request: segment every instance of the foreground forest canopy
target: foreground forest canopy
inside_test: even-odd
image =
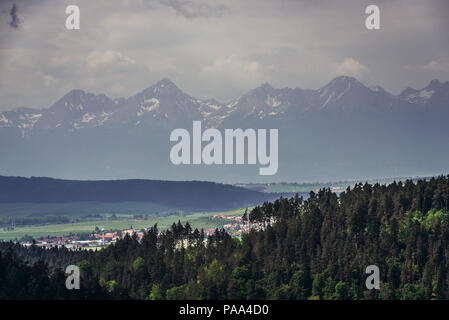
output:
[[[179,223],[160,234],[155,225],[140,242],[129,236],[98,252],[76,252],[60,249],[45,250],[34,247],[26,249],[12,243],[0,243],[0,298],[25,299],[53,298],[58,299],[102,298],[121,299],[449,299],[449,175],[427,180],[409,181],[384,185],[357,184],[353,189],[349,188],[338,196],[325,188],[304,200],[298,196],[290,199],[281,198],[272,203],[265,203],[244,214],[249,221],[267,224],[265,230],[248,232],[241,240],[233,238],[223,231],[217,230],[214,235],[205,240],[203,232]],[[61,268],[76,262],[81,268],[81,290],[65,290],[65,277]],[[373,264],[380,268],[380,290],[367,290],[365,268]],[[276,221],[272,226],[268,221]]]

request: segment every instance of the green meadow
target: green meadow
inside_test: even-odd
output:
[[[168,229],[173,223],[179,220],[183,223],[188,221],[193,228],[203,229],[216,228],[221,226],[226,222],[215,219],[210,219],[210,215],[243,215],[245,208],[222,212],[208,212],[188,214],[176,214],[159,217],[149,214],[147,220],[136,219],[130,214],[116,214],[117,218],[113,220],[110,219],[111,214],[103,215],[105,219],[97,220],[92,220],[60,224],[55,224],[17,227],[13,230],[6,230],[0,229],[0,239],[7,240],[12,240],[19,239],[26,235],[36,238],[50,236],[61,236],[73,234],[89,233],[93,231],[96,227],[103,228],[107,231],[128,229],[132,226],[135,229],[141,229],[153,226],[157,223],[160,230]]]

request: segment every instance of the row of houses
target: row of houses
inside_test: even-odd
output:
[[[28,241],[20,243],[23,245],[28,246],[35,245],[39,247],[49,248],[52,247],[59,247],[63,246],[70,249],[89,248],[97,248],[116,243],[119,239],[123,239],[127,235],[132,236],[136,235],[138,240],[141,241],[145,232],[149,230],[149,228],[136,230],[131,227],[130,229],[124,230],[117,232],[104,232],[104,229],[98,230],[98,228],[85,239],[81,239],[79,235],[60,236],[54,237],[40,238],[32,242]],[[227,223],[222,224],[222,228],[232,236],[237,237],[241,237],[243,233],[248,233],[251,229],[260,230],[266,227],[266,224],[254,223],[249,223],[243,220],[241,216],[219,215],[214,215],[209,217],[209,219],[217,219]],[[214,228],[203,230],[206,237],[213,235],[216,229]]]

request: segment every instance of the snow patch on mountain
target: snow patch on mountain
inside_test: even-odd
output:
[[[5,127],[10,125],[10,121],[4,116],[6,115],[0,115],[0,127]]]
[[[144,104],[140,106],[140,109],[138,110],[137,115],[139,117],[148,112],[150,112],[160,107],[160,103],[159,99],[153,98],[149,98],[151,99],[146,99],[144,100]]]
[[[40,114],[26,114],[19,116],[19,120],[20,120],[24,121],[18,125],[20,126],[17,126],[22,129],[29,129],[34,127],[34,126],[37,122],[42,116],[42,114],[38,113]]]
[[[422,90],[416,92],[408,95],[405,98],[405,100],[409,102],[414,104],[419,103],[419,104],[424,103],[429,99],[435,94],[435,90],[422,89]]]
[[[96,116],[95,115],[90,113],[85,113],[87,114],[84,114],[82,120],[80,121],[84,123],[88,123],[92,120],[95,119]]]
[[[275,108],[281,105],[281,102],[276,98],[278,97],[273,97],[269,96],[265,99],[265,103],[270,106],[274,108]]]
[[[91,113],[88,112],[83,115],[80,121],[77,121],[73,123],[73,128],[78,130],[79,129],[91,127],[98,127],[103,125],[109,118],[111,113],[103,112],[97,114]]]
[[[381,86],[366,87],[354,78],[343,76],[334,79],[318,90],[308,90],[284,88],[276,89],[266,83],[227,103],[221,103],[213,99],[198,99],[184,93],[169,80],[164,79],[131,97],[112,100],[102,94],[97,95],[79,90],[72,90],[48,109],[38,110],[27,108],[22,108],[0,113],[0,128],[19,128],[24,135],[38,130],[56,129],[70,131],[77,129],[97,127],[106,125],[162,127],[171,128],[187,120],[202,120],[205,127],[218,127],[223,124],[229,125],[242,119],[246,121],[268,119],[277,121],[283,119],[306,116],[314,112],[332,110],[338,112],[361,112],[365,110],[378,111],[386,107],[390,109],[407,104],[425,104],[429,101],[440,106],[445,107],[449,91],[449,83],[444,83],[434,80],[426,87],[420,90],[408,88],[399,95],[395,96],[387,92]]]

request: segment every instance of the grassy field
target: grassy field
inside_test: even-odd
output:
[[[347,181],[325,182],[301,183],[280,183],[252,184],[240,185],[249,189],[258,191],[262,192],[275,193],[308,193],[312,190],[316,191],[322,188],[331,188],[332,191],[339,192],[344,191],[348,187],[353,188],[356,183],[360,183],[364,184],[366,182],[373,184],[378,183],[382,185],[387,185],[393,183],[393,181],[399,182],[400,181],[404,181],[408,179],[417,179],[415,178],[387,178],[383,179],[361,180]]]
[[[166,214],[172,212],[179,212],[175,208],[171,208],[148,202],[123,202],[115,203],[93,202],[70,202],[66,203],[0,203],[0,216],[34,216],[57,215],[66,215],[76,217],[95,214],[114,213],[117,215],[122,214],[128,215],[133,214],[145,214],[150,213],[154,215],[155,213]]]
[[[209,216],[218,214],[221,215],[243,215],[245,208],[233,210],[222,212],[210,212],[198,213],[187,215],[173,215],[161,217],[150,217],[146,220],[136,220],[130,215],[119,214],[117,220],[106,220],[86,221],[74,223],[60,224],[37,226],[30,226],[18,227],[14,230],[8,231],[0,230],[0,239],[7,240],[19,239],[26,235],[36,238],[48,236],[59,236],[80,233],[88,233],[93,231],[95,227],[102,228],[106,230],[120,230],[129,229],[131,225],[135,229],[140,229],[150,227],[157,223],[159,229],[166,229],[170,227],[173,222],[181,221],[182,223],[189,222],[193,228],[203,229],[216,228],[221,226],[220,220],[210,220]]]

